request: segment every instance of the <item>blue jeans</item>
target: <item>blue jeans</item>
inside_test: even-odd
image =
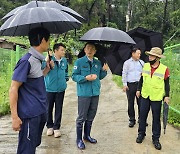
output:
[[[22,119],[21,131],[20,129],[19,134],[19,141],[18,145],[17,154],[35,154],[36,148],[38,146],[41,144],[41,138],[44,126],[46,122],[46,118],[47,114],[45,113],[38,116],[31,118],[26,119]]]

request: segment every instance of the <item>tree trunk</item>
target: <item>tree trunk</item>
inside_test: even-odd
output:
[[[126,17],[126,32],[129,31],[130,20],[131,16],[131,10],[132,12],[131,7],[131,0],[129,0],[128,3],[128,7]]]
[[[111,7],[110,0],[108,0],[108,22],[111,22]]]
[[[167,18],[167,12],[168,0],[165,0],[164,9],[163,21],[162,28],[162,33],[165,33],[167,29],[167,20],[166,22]]]
[[[87,18],[88,22],[88,26],[90,26],[90,24],[91,14],[94,6],[96,2],[96,0],[94,0],[90,8],[89,10],[88,8],[88,20]]]
[[[148,5],[146,1],[144,0],[143,1],[144,4],[141,5],[144,5],[144,10],[146,15],[150,14],[149,13],[148,10],[149,12],[148,7]]]

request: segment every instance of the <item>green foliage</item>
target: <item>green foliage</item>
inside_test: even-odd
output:
[[[0,90],[0,93],[2,93],[1,95],[3,95],[3,97],[2,99],[1,97],[0,102],[1,100],[0,107],[0,115],[2,115],[8,113],[9,109],[9,105],[8,101],[4,99],[5,98],[7,98],[5,93],[4,91],[4,96],[2,92],[2,90]]]
[[[11,50],[3,49],[0,48],[0,64],[1,62],[0,69],[0,115],[2,115],[6,114],[10,112],[9,103],[9,97],[8,93],[11,81],[12,76],[12,72],[16,63],[16,52]],[[21,50],[20,51],[20,57],[27,51]]]
[[[118,29],[118,26],[115,24],[117,23],[107,22],[107,26],[110,27]]]
[[[66,48],[66,51],[71,53],[72,55],[76,55],[76,53],[78,53],[83,48],[83,44],[85,43],[80,42],[78,36],[75,36],[75,35],[74,31],[70,31],[72,32],[68,32],[65,37],[65,39],[62,35],[58,37],[58,39],[54,36],[53,38],[52,36],[51,43],[51,49],[55,43],[56,38],[57,39],[57,43],[61,42],[61,43],[65,44]]]
[[[13,3],[10,1],[5,0],[1,0],[1,4],[0,13],[0,18],[1,18],[9,11],[13,8]]]
[[[166,58],[161,60],[161,62],[167,66],[169,66],[168,67],[170,71],[170,99],[171,97],[170,106],[171,106],[177,110],[180,111],[180,58],[179,60],[180,52],[180,44],[179,46],[165,50],[164,56],[165,54]],[[175,126],[180,127],[180,114],[179,114],[174,111],[170,109],[169,111],[168,122],[174,125]],[[175,52],[176,50],[176,54]]]
[[[10,55],[8,50],[4,50],[0,49],[1,54],[0,55],[0,64],[1,62],[0,68],[1,72],[0,70],[0,115],[3,115],[8,113],[9,111],[8,95],[8,91],[10,83],[11,73],[11,67],[9,62],[10,58]]]
[[[77,59],[77,58],[76,56],[73,60],[73,63],[71,64],[69,64],[68,69],[69,77],[73,76],[72,75],[73,67],[74,67],[74,63]]]
[[[167,65],[170,70],[170,85],[171,93],[170,91],[171,101],[171,106],[172,106],[178,110],[180,111],[180,100],[179,102],[180,98],[180,62],[179,58],[180,50],[180,45],[175,48],[170,49],[166,50],[165,49],[165,54],[163,54],[167,57],[166,58],[161,60],[163,64]],[[175,50],[178,53],[174,53]],[[179,54],[178,52],[179,50]]]
[[[113,76],[112,80],[120,87],[122,88],[123,86],[122,81],[122,77],[117,75],[113,75]]]
[[[0,13],[0,18],[2,18],[4,16],[10,11],[15,8],[19,6],[27,3],[29,1],[27,0],[7,0],[9,1],[5,0],[1,0]],[[2,21],[0,21],[0,26],[2,23]]]
[[[180,129],[180,115],[171,110],[169,110],[168,121],[169,123],[174,125],[175,127],[179,127]]]

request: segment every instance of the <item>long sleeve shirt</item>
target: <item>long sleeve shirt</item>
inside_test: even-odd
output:
[[[72,76],[73,82],[74,80],[77,84],[77,95],[83,97],[89,97],[96,96],[100,95],[100,86],[101,88],[100,80],[104,78],[107,74],[107,71],[104,71],[102,68],[101,62],[99,60],[95,59],[94,58],[90,67],[90,63],[91,63],[87,57],[88,56],[83,56],[85,57],[80,58],[75,62],[73,71]],[[96,74],[97,76],[96,80],[90,81],[86,80],[86,76],[92,74]]]
[[[123,66],[122,77],[122,81],[124,86],[127,86],[128,81],[129,83],[134,82],[138,82],[141,76],[142,70],[144,63],[144,61],[140,60],[135,61],[132,57],[131,58],[125,61]]]
[[[67,82],[69,78],[68,73],[68,64],[66,59],[65,58],[61,58],[61,60],[57,60],[53,55],[52,60],[53,60],[55,64],[53,69],[51,69],[45,77],[44,77],[46,89],[47,92],[61,92],[65,91],[66,87],[67,89],[67,85],[66,80]],[[44,61],[42,64],[42,68],[44,68],[46,66],[46,62]]]

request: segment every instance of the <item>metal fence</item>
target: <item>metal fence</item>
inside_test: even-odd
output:
[[[170,95],[171,99],[170,104],[170,114],[169,119],[171,123],[179,123],[180,125],[180,44],[175,44],[177,45],[170,46],[165,48],[165,53],[163,54],[167,57],[164,59],[162,59],[162,63],[169,67],[170,73]]]
[[[26,53],[27,52],[23,49],[19,48],[17,45],[16,50],[17,51],[5,49],[0,48],[0,115],[3,112],[5,112],[9,107],[8,92],[11,80],[13,70],[17,61],[18,61],[20,57]]]

